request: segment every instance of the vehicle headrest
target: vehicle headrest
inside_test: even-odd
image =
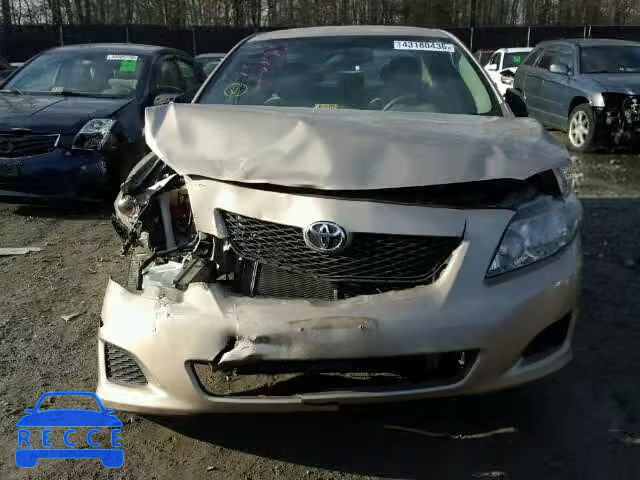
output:
[[[395,75],[401,74],[418,77],[421,77],[421,69],[420,62],[415,57],[405,56],[393,59],[382,67],[379,75],[381,80],[386,82]]]
[[[296,76],[305,75],[309,75],[312,70],[310,66],[306,64],[299,62],[293,62],[284,64],[281,68],[281,74],[286,75],[298,75]]]

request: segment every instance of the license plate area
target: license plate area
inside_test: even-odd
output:
[[[0,177],[15,177],[19,175],[20,171],[20,162],[13,160],[5,160],[0,157]]]

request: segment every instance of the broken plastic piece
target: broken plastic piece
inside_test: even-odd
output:
[[[0,248],[0,256],[24,255],[33,252],[39,252],[43,249],[40,247],[18,247],[14,248]]]
[[[66,315],[62,315],[61,318],[66,322],[73,320],[83,314],[85,312],[79,311],[81,312],[77,312],[70,314]]]

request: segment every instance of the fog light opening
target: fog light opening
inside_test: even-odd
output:
[[[543,330],[527,345],[522,354],[522,358],[528,363],[536,361],[560,349],[564,344],[568,335],[572,314],[569,313]]]

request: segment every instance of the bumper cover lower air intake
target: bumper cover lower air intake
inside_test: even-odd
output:
[[[146,377],[145,377],[137,363],[128,352],[114,345],[105,342],[105,368],[107,378],[111,381],[127,384],[134,384],[143,385],[147,383]]]

